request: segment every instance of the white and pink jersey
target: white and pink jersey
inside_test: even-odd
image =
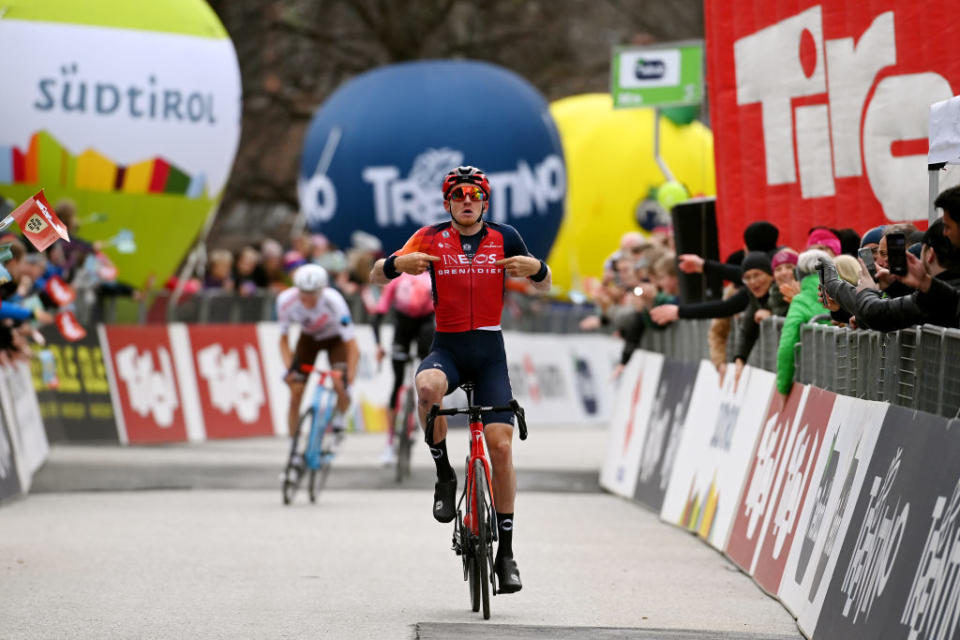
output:
[[[342,295],[335,289],[331,287],[324,288],[314,308],[307,308],[302,304],[297,287],[292,287],[278,294],[276,302],[277,320],[281,327],[282,334],[286,335],[291,325],[296,324],[300,325],[301,331],[317,340],[323,340],[339,336],[343,341],[354,339],[355,331],[348,305]]]
[[[392,306],[399,312],[409,317],[418,318],[424,317],[434,312],[432,282],[429,272],[425,272],[415,276],[405,273],[389,282],[384,289],[374,311],[379,314],[386,314]]]

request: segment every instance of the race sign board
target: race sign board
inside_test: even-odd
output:
[[[618,47],[614,49],[611,68],[611,91],[615,108],[697,105],[701,104],[703,89],[703,43],[699,41],[673,42],[644,47]]]
[[[167,325],[147,325],[143,326],[101,326],[101,343],[111,385],[112,395],[121,443],[147,443],[187,441],[187,429]]]
[[[797,2],[770,2],[766,0],[706,0],[705,15],[710,111],[714,131],[718,195],[717,208],[722,254],[741,248],[743,229],[754,220],[768,220],[781,228],[780,243],[800,249],[813,225],[854,229],[859,233],[891,221],[926,220],[928,207],[927,142],[930,105],[960,93],[960,60],[953,45],[960,37],[960,23],[944,18],[956,12],[950,0],[893,0],[856,4],[846,0],[801,0]],[[958,170],[941,177],[941,189],[957,182]]]

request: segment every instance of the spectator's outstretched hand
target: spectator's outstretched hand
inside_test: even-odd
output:
[[[791,302],[794,297],[799,294],[801,290],[801,286],[799,282],[793,281],[795,282],[788,282],[780,285],[779,289],[785,301]]]
[[[926,270],[921,260],[908,251],[907,256],[908,270],[906,275],[890,277],[924,293],[930,290],[932,278]]]
[[[652,320],[659,325],[665,325],[678,320],[679,318],[679,309],[677,305],[669,304],[660,305],[651,309],[650,314]]]
[[[42,309],[38,308],[34,310],[34,316],[36,320],[39,324],[44,325],[51,324],[54,320],[53,316],[48,312]]]
[[[678,268],[685,273],[691,274],[696,273],[703,273],[704,259],[696,254],[681,254],[678,258]]]
[[[876,281],[879,289],[884,290],[889,287],[892,283],[896,281],[895,277],[885,268],[878,268],[876,272]]]
[[[579,328],[584,331],[590,331],[597,330],[601,325],[601,320],[600,316],[595,315],[591,315],[586,317],[581,320],[579,324]]]
[[[857,287],[857,292],[867,289],[878,289],[879,287],[871,275],[864,262],[861,258],[857,258],[861,268],[859,283]]]
[[[755,313],[754,317],[754,321],[759,324],[765,319],[771,317],[772,313],[769,309],[758,309]]]

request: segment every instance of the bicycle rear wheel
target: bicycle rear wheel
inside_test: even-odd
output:
[[[310,478],[310,498],[311,502],[315,502],[319,494],[325,486],[330,473],[332,462],[334,455],[332,447],[334,438],[337,437],[332,433],[326,433],[329,422],[324,428],[324,433],[319,444],[321,452],[319,469],[311,471]]]
[[[477,550],[475,561],[478,566],[478,575],[480,586],[483,614],[485,620],[490,618],[490,583],[489,579],[491,536],[489,517],[490,511],[489,489],[485,472],[485,468],[482,460],[476,459],[473,469],[476,504],[476,518],[478,531]]]
[[[412,387],[405,387],[399,397],[394,428],[397,447],[396,480],[399,484],[406,477],[410,476],[410,464],[412,449],[412,434],[415,428],[416,414],[416,401]]]
[[[302,414],[299,419],[284,472],[282,487],[283,503],[287,506],[292,502],[304,475],[305,455],[309,439],[309,434],[315,412],[315,408],[311,407]],[[294,465],[295,456],[299,456],[300,467]]]

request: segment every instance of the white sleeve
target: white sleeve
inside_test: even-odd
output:
[[[285,309],[283,303],[285,300],[283,296],[278,295],[275,302],[275,310],[277,318],[277,322],[280,327],[281,335],[285,335],[289,332],[290,322],[289,312]]]
[[[355,326],[353,322],[349,308],[346,301],[340,292],[331,288],[327,288],[329,299],[337,317],[337,326],[339,334],[342,340],[346,342],[355,337]]]

